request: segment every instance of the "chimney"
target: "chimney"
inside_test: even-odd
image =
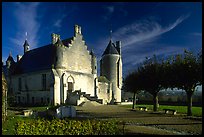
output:
[[[116,41],[116,48],[120,55],[121,55],[121,41]]]
[[[22,57],[21,55],[17,55],[17,62],[19,62]]]
[[[78,26],[78,33],[81,34],[81,26]]]
[[[77,34],[81,34],[81,26],[77,25],[74,26],[75,32],[75,36]]]
[[[52,44],[55,44],[58,40],[59,38],[60,40],[60,35],[53,33],[52,33],[51,37],[52,35]]]

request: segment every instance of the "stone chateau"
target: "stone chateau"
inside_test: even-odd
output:
[[[81,105],[87,101],[92,101],[104,104],[117,104],[121,102],[122,73],[121,41],[117,41],[114,43],[110,40],[104,52],[100,61],[100,76],[97,76],[97,58],[94,54],[93,50],[89,51],[83,37],[80,26],[76,25],[74,27],[74,36],[70,38],[62,40],[60,39],[60,35],[52,33],[51,44],[46,45],[35,49],[29,50],[29,44],[26,39],[23,46],[24,50],[24,55],[17,55],[17,62],[15,62],[11,54],[8,57],[5,65],[3,65],[3,71],[7,81],[8,87],[8,94],[14,96],[14,101],[18,104],[36,105],[37,104],[50,104],[54,105],[67,103],[73,105]]]

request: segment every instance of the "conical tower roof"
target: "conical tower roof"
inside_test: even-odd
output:
[[[14,60],[11,54],[11,52],[10,52],[8,57],[7,60],[8,61],[14,62]]]
[[[109,43],[102,56],[108,54],[119,54],[117,50],[114,45],[114,42],[113,44],[111,39],[109,42]]]

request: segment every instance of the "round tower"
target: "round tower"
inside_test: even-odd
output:
[[[100,74],[101,76],[105,76],[112,84],[112,103],[120,103],[121,101],[121,93],[122,75],[122,64],[121,55],[121,51],[120,46],[122,45],[117,45],[122,43],[120,42],[116,42],[116,46],[111,39],[107,47],[104,52],[100,61],[100,65],[101,69]]]

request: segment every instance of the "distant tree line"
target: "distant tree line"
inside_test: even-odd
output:
[[[169,88],[173,89],[174,88],[185,90],[187,97],[187,105],[188,103],[187,111],[187,115],[190,116],[192,115],[192,96],[195,91],[195,87],[199,85],[202,85],[202,53],[201,51],[197,54],[196,55],[189,51],[185,50],[184,49],[184,53],[182,54],[171,55],[165,59],[164,58],[160,58],[154,54],[152,58],[146,58],[146,60],[134,71],[128,74],[125,78],[123,82],[123,88],[125,92],[132,92],[134,93],[133,100],[133,104],[132,108],[134,109],[135,102],[136,100],[136,96],[139,92],[144,91],[149,92],[153,97],[153,110],[157,112],[158,106],[158,94],[160,90]]]

